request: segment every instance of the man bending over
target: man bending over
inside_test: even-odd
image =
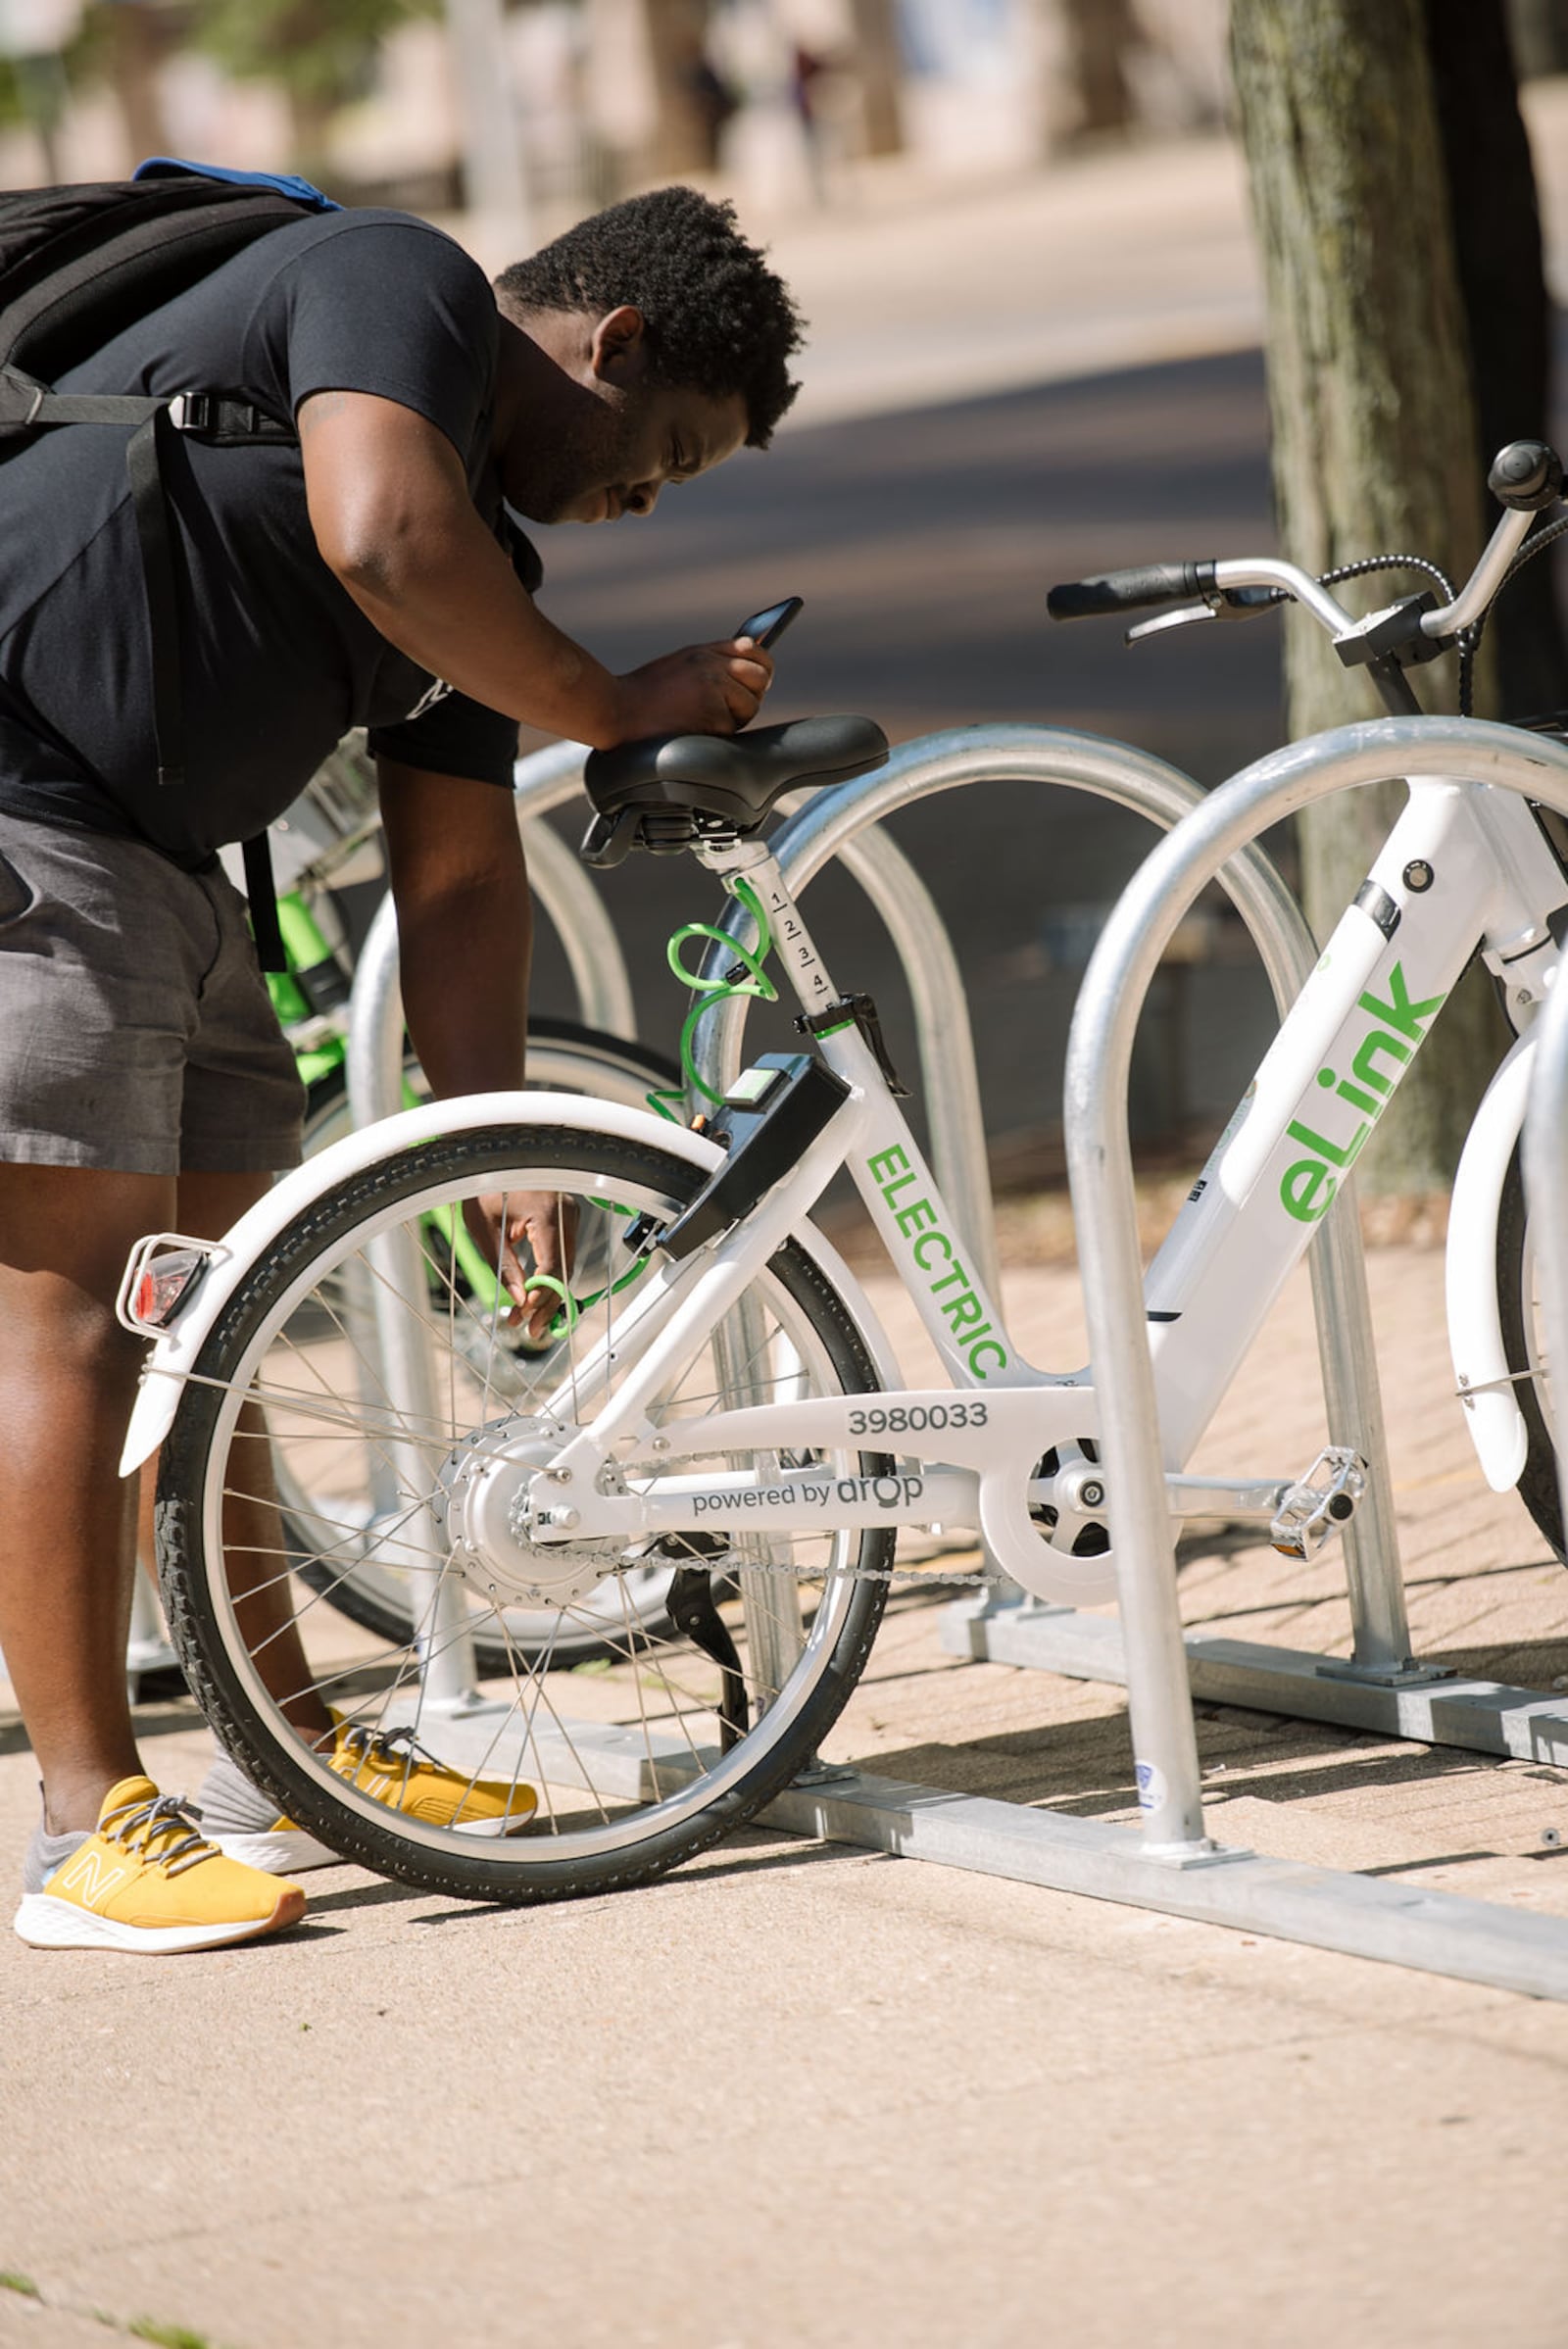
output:
[[[507,516],[593,522],[651,513],[662,492],[768,438],[795,392],[786,367],[801,335],[790,297],[723,207],[677,188],[612,207],[489,284],[457,245],[421,220],[384,211],[332,212],[273,230],[60,380],[65,390],[155,393],[223,388],[297,430],[297,440],[226,447],[176,434],[164,470],[179,575],[185,779],[160,782],[140,553],[119,431],[78,424],[40,434],[0,466],[0,1642],[42,1774],[44,1814],[27,1852],[17,1931],[35,1944],[169,1951],[245,1938],[294,1922],[305,1908],[300,1887],[232,1854],[324,1859],[223,1761],[210,1775],[201,1823],[143,1776],[126,1708],[124,1651],[135,1544],[134,1489],[117,1471],[141,1353],[112,1307],[129,1247],[147,1231],[220,1235],[299,1154],[301,1090],[217,850],[263,831],[349,728],[368,725],[378,775],[409,1030],[438,1095],[517,1087],[523,1074],[530,900],[510,791],[518,721],[600,748],[660,731],[730,731],[755,715],[771,679],[768,657],[746,640],[689,647],[617,676],[550,623],[531,598],[538,571]],[[524,1294],[514,1251],[526,1241],[541,1271],[562,1271],[547,1201],[513,1201],[489,1239],[525,1314],[548,1320],[554,1300]],[[422,1762],[406,1783],[426,1812],[472,1797],[466,1782]],[[303,1699],[296,1727],[352,1775],[365,1758]],[[306,1683],[286,1615],[270,1644],[283,1688]]]

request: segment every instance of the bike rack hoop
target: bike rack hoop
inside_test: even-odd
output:
[[[1547,738],[1486,721],[1421,716],[1388,718],[1324,732],[1270,755],[1217,788],[1152,852],[1118,901],[1086,970],[1069,1035],[1066,1075],[1067,1156],[1107,1480],[1114,1494],[1116,1565],[1135,1756],[1145,1799],[1145,1848],[1178,1854],[1207,1851],[1151,1359],[1144,1317],[1126,1095],[1136,1021],[1161,953],[1199,890],[1261,831],[1337,791],[1409,774],[1433,774],[1509,789],[1568,813],[1568,751]]]

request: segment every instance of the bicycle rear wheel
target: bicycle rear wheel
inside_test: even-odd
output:
[[[363,1496],[364,1516],[355,1556],[339,1504],[335,1514],[332,1566],[323,1568],[316,1554],[321,1539],[310,1492],[279,1462],[279,1495],[294,1536],[297,1570],[305,1581],[350,1619],[388,1641],[407,1640],[413,1629],[415,1604],[406,1574],[389,1554],[379,1533],[397,1507],[395,1491],[388,1475],[371,1476]],[[506,1608],[494,1634],[484,1631],[497,1610],[473,1610],[477,1669],[485,1676],[505,1675],[514,1651],[530,1658],[550,1649],[559,1661],[602,1658],[627,1605],[653,1637],[668,1635],[669,1567],[657,1565],[626,1573],[615,1591],[613,1620],[596,1628],[591,1604],[580,1607],[572,1621],[564,1624],[555,1610],[515,1606]],[[529,1085],[642,1107],[655,1090],[679,1091],[683,1082],[678,1063],[660,1052],[570,1021],[549,1018],[530,1023],[528,1045]],[[353,1129],[343,1067],[313,1088],[304,1136],[306,1156],[325,1148]],[[424,1093],[417,1063],[411,1053],[405,1067],[411,1087]]]
[[[701,1179],[688,1162],[654,1147],[572,1128],[524,1127],[434,1140],[346,1180],[288,1227],[211,1332],[164,1448],[160,1484],[161,1563],[172,1629],[201,1703],[235,1758],[296,1822],[347,1856],[426,1889],[517,1902],[607,1890],[662,1873],[755,1814],[815,1751],[861,1672],[885,1601],[891,1532],[671,1537],[662,1561],[682,1575],[684,1639],[658,1639],[626,1605],[612,1634],[601,1604],[592,1621],[608,1657],[590,1676],[507,1643],[503,1606],[548,1579],[563,1627],[649,1559],[602,1542],[535,1549],[509,1514],[515,1493],[570,1427],[589,1426],[624,1373],[611,1339],[626,1326],[639,1262],[626,1239],[633,1217],[677,1208]],[[874,1389],[876,1368],[848,1305],[794,1242],[777,1254],[652,1416],[712,1415],[714,1471],[777,1477],[781,1457],[724,1444],[724,1411],[737,1403]],[[580,1217],[575,1287],[604,1293],[547,1354],[514,1364],[500,1383],[474,1336],[474,1314],[427,1236],[471,1195],[543,1190],[573,1198]],[[322,1511],[335,1492],[352,1533],[368,1476],[391,1468],[399,1508],[382,1541],[423,1601],[402,1638],[354,1641],[317,1594],[301,1590],[269,1481],[273,1454],[311,1484]],[[466,1779],[533,1786],[538,1807],[525,1833],[490,1839],[408,1814],[339,1776],[292,1728],[313,1704],[367,1733],[405,1731]],[[444,1713],[428,1697],[451,1604],[492,1609],[508,1668],[484,1683],[479,1713]],[[439,1374],[420,1396],[400,1399],[385,1372],[405,1324]],[[889,1474],[885,1456],[848,1452],[788,1458],[842,1476]],[[288,1589],[304,1663],[288,1665],[275,1601]],[[738,1575],[745,1602],[721,1597]]]

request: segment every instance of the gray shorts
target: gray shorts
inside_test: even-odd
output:
[[[142,844],[17,818],[0,810],[0,1161],[79,1166],[132,1173],[267,1172],[298,1163],[304,1093],[262,976],[238,893],[220,870],[191,875]]]

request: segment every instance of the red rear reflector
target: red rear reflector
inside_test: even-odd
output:
[[[207,1262],[206,1254],[196,1249],[172,1250],[154,1259],[138,1276],[130,1301],[130,1317],[140,1328],[166,1329],[195,1287]]]

